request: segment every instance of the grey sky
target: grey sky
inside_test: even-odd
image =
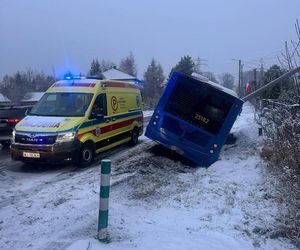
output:
[[[120,59],[128,55],[132,50],[138,66],[138,75],[142,76],[152,57],[162,64],[165,74],[178,62],[181,56],[186,55],[207,59],[208,66],[202,69],[212,71],[218,74],[225,72],[237,73],[237,62],[231,59],[241,59],[245,61],[245,70],[259,64],[259,60],[262,56],[267,66],[277,61],[276,56],[284,46],[284,41],[297,38],[294,28],[295,21],[300,15],[300,0],[294,0],[187,0],[183,1],[169,0],[106,0],[87,0],[83,1],[59,0],[0,0],[0,78],[5,74],[29,68],[40,70],[50,73],[53,68],[57,74],[61,73],[69,67],[78,72],[88,72],[91,60],[95,57],[119,63]]]

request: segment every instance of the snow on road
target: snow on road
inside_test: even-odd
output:
[[[112,183],[110,204],[109,227],[111,242],[106,245],[96,241],[99,197],[99,170],[96,164],[88,169],[78,170],[68,167],[59,172],[53,171],[37,172],[17,172],[14,178],[12,172],[7,172],[5,176],[1,176],[0,225],[0,249],[167,249],[295,249],[286,240],[270,239],[269,231],[276,223],[276,204],[271,198],[272,191],[264,166],[259,157],[259,149],[261,142],[257,135],[252,106],[246,103],[232,131],[238,137],[236,144],[224,146],[219,160],[207,169],[194,167],[187,161],[142,136],[139,145],[133,148],[123,146],[105,155],[112,160]]]

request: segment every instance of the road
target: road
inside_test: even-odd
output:
[[[22,198],[30,196],[33,192],[37,192],[53,184],[70,178],[89,169],[98,167],[100,163],[101,159],[114,157],[116,155],[129,149],[130,147],[126,144],[125,144],[97,155],[97,156],[93,165],[86,169],[82,169],[75,165],[49,165],[39,164],[33,165],[25,164],[21,162],[12,160],[10,156],[10,151],[8,147],[0,148],[0,180],[1,184],[0,189],[0,209],[6,206],[13,204]],[[148,123],[150,117],[145,117],[144,124],[144,128]],[[143,140],[139,142],[143,145]],[[16,193],[16,186],[18,191]],[[142,138],[146,138],[143,135]]]

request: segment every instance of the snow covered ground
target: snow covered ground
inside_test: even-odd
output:
[[[139,145],[133,148],[124,145],[101,156],[112,160],[112,182],[109,217],[109,231],[112,243],[104,244],[96,241],[99,197],[99,161],[90,168],[79,170],[73,167],[69,167],[41,170],[7,171],[0,174],[1,187],[0,206],[0,249],[7,249],[125,249],[296,249],[289,242],[270,238],[269,232],[276,222],[277,205],[272,198],[272,189],[264,166],[259,156],[259,150],[261,143],[254,120],[253,107],[249,104],[245,104],[241,115],[236,122],[232,131],[238,137],[236,144],[224,146],[219,160],[207,169],[190,166],[188,162],[142,136]]]

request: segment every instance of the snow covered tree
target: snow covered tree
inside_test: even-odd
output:
[[[101,72],[104,72],[115,67],[116,66],[115,63],[109,61],[103,60],[101,60],[100,64],[100,68]]]
[[[283,69],[282,69],[277,65],[273,65],[268,69],[264,75],[264,84],[266,84],[279,77],[285,73]],[[271,89],[267,91],[263,94],[263,98],[268,99],[276,99],[280,96],[281,92],[281,88],[278,83],[276,86],[275,86]]]
[[[195,70],[195,64],[191,56],[182,56],[180,60],[176,65],[176,66],[172,68],[171,73],[174,71],[177,71],[183,73],[187,75],[191,75]]]
[[[148,106],[152,108],[157,102],[160,96],[162,91],[162,87],[161,86],[165,78],[163,72],[162,66],[158,63],[156,62],[154,58],[153,58],[145,73],[144,74],[144,95],[145,101]]]
[[[206,77],[211,81],[217,83],[218,83],[218,79],[217,81],[216,77],[213,72],[207,71],[206,72],[202,72],[201,74]]]
[[[235,88],[234,87],[234,76],[229,73],[225,73],[221,75],[221,84],[225,87],[231,89]]]
[[[137,71],[134,57],[132,52],[130,52],[129,56],[126,57],[121,60],[119,65],[119,69],[124,72],[132,76],[136,76],[137,75]]]
[[[48,75],[42,72],[40,73],[36,73],[30,69],[25,72],[17,72],[12,75],[5,75],[0,83],[0,92],[4,94],[14,103],[18,104],[23,98],[27,92],[42,91],[47,90],[50,85],[54,83],[56,77]]]

